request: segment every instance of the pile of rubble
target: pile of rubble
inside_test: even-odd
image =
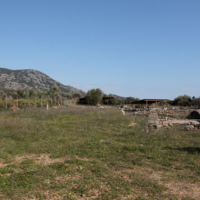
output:
[[[187,131],[191,130],[195,130],[200,129],[200,121],[198,120],[190,120],[184,119],[186,120],[181,119],[177,120],[179,119],[168,119],[167,117],[164,119],[150,120],[149,119],[148,124],[146,128],[147,130],[152,129],[159,129],[163,127],[164,128],[168,129],[174,126],[184,126],[184,130],[188,130]]]
[[[147,131],[151,129],[158,129],[163,128],[168,129],[174,126],[183,126],[185,131],[186,130],[196,130],[200,129],[200,118],[200,110],[191,108],[183,107],[182,108],[176,107],[168,107],[148,108],[148,109],[144,107],[138,108],[134,108],[126,107],[126,106],[122,109],[127,112],[131,112],[134,116],[137,116],[148,117],[149,119],[146,129]]]

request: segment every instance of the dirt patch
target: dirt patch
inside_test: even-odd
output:
[[[39,155],[41,156],[35,160],[36,163],[40,165],[44,165],[42,166],[48,165],[59,162],[64,162],[70,158],[67,158],[65,157],[53,159],[49,158],[50,154],[41,154],[43,155]]]
[[[76,159],[84,161],[90,161],[90,159],[86,158],[81,158],[77,156],[75,156]]]
[[[157,171],[158,172],[153,171],[151,175],[148,177],[151,179],[158,181],[158,184],[165,186],[168,190],[162,194],[170,194],[175,196],[179,199],[187,199],[188,197],[196,199],[200,199],[200,183],[198,183],[192,184],[185,181],[171,180],[164,181],[165,177],[167,177],[171,175],[170,173],[166,173]]]
[[[14,162],[11,164],[18,164],[24,161],[25,160],[29,159],[33,159],[37,165],[38,164],[44,166],[52,164],[58,162],[63,162],[69,159],[65,157],[53,159],[49,158],[50,156],[50,154],[42,154],[38,155],[34,154],[30,154],[28,155],[20,156],[16,156]]]
[[[62,197],[56,193],[52,191],[48,190],[44,190],[46,191],[40,191],[40,195],[41,195],[45,198],[43,199],[54,200],[60,200],[64,199],[64,196]],[[21,198],[23,200],[38,200],[41,198],[37,198],[33,195],[28,195]]]
[[[161,185],[167,188],[167,191],[163,192],[163,194],[169,194],[175,196],[179,199],[181,200],[182,199],[192,198],[196,200],[200,199],[200,183],[198,183],[192,184],[185,181],[171,180],[165,180],[165,177],[171,176],[169,175],[171,174],[160,171],[154,171],[154,170],[150,168],[140,167],[142,166],[138,167],[133,168],[135,169],[118,171],[113,171],[114,174],[119,176],[124,179],[122,180],[131,181],[131,179],[129,179],[129,175],[134,173],[139,174],[143,177],[145,177],[155,181],[160,185]],[[129,198],[131,197],[126,196]]]
[[[68,175],[57,176],[55,179],[56,183],[57,182],[63,183],[66,182],[70,180],[79,180],[81,177],[79,173],[74,174],[73,176],[71,175],[70,175],[66,174]]]
[[[8,165],[2,162],[0,162],[0,168],[3,168],[7,166]]]
[[[187,199],[188,197],[193,198],[197,200],[200,199],[200,183],[192,184],[185,182],[179,182],[171,181],[167,183],[162,183],[164,186],[168,188],[169,189],[165,192],[163,192],[167,194],[169,193],[178,197],[178,199]]]
[[[134,127],[139,124],[132,122],[127,126],[130,127]]]
[[[45,166],[55,163],[60,162],[65,162],[65,161],[70,159],[66,157],[65,157],[53,159],[50,158],[50,154],[42,154],[38,155],[34,154],[29,154],[27,155],[21,156],[17,156],[13,159],[15,160],[9,163],[10,164],[19,164],[24,161],[30,159],[34,160],[36,164],[40,165]],[[0,168],[3,168],[7,166],[9,164],[4,163],[4,162],[2,159],[0,162]],[[87,159],[82,158],[84,159],[82,159],[77,157],[77,159],[84,160],[89,160]]]
[[[93,189],[89,191],[89,193],[90,197],[85,197],[84,200],[94,199],[98,199],[99,195],[101,195],[101,191],[96,189]]]

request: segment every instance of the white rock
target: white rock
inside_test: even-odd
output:
[[[183,128],[188,131],[190,130],[193,130],[194,129],[194,125],[187,125]]]
[[[199,125],[199,122],[195,121],[191,121],[191,125]]]
[[[125,113],[123,109],[121,111],[124,116],[125,114]]]
[[[161,125],[154,125],[154,128],[159,129],[163,126]]]

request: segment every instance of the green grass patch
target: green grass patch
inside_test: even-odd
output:
[[[154,131],[147,133],[143,131],[146,125],[147,119],[141,119],[128,115],[122,116],[120,110],[116,108],[104,109],[100,109],[89,107],[62,107],[61,109],[53,110],[46,110],[42,108],[37,110],[26,109],[15,112],[2,112],[0,118],[0,124],[1,128],[0,133],[0,167],[0,198],[7,198],[14,199],[29,198],[48,199],[52,198],[71,199],[91,198],[104,199],[180,199],[180,194],[176,193],[172,194],[168,192],[167,183],[175,182],[186,183],[194,186],[200,182],[200,159],[199,154],[200,132],[191,133],[177,129]],[[132,127],[127,126],[133,121],[139,125]],[[192,193],[188,193],[189,198]]]

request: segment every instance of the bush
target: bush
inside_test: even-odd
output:
[[[79,93],[75,93],[71,95],[73,96],[72,97],[77,99],[81,97],[81,94]]]
[[[0,100],[0,110],[4,110],[6,108],[5,101]]]
[[[193,97],[192,100],[192,105],[199,108],[200,106],[200,98],[197,98]]]
[[[187,95],[182,95],[184,96],[181,95],[177,97],[173,100],[173,101],[172,105],[187,106],[191,106],[192,102],[192,101],[191,97]]]
[[[124,102],[125,104],[129,104],[135,101],[139,101],[141,99],[132,97],[127,97]]]
[[[92,89],[87,92],[86,99],[88,103],[88,104],[95,105],[96,105],[101,102],[103,95],[103,91],[102,93],[101,89],[97,88],[98,89]]]

